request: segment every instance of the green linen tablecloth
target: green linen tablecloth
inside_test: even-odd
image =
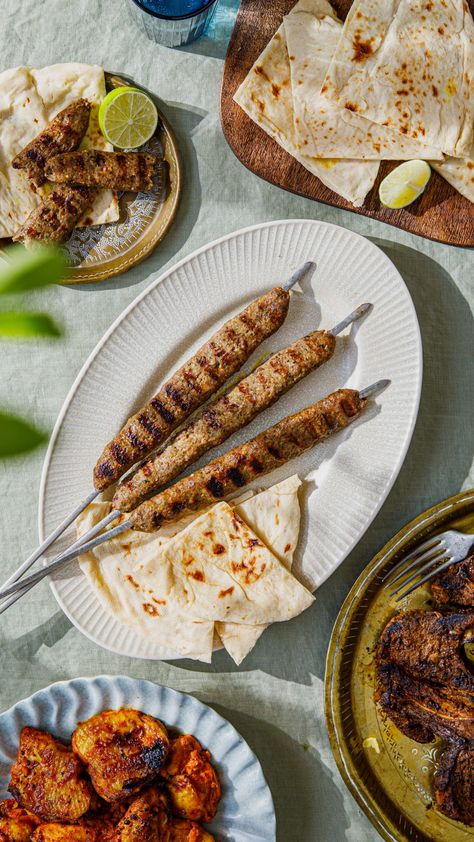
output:
[[[236,12],[237,0],[222,0],[210,34],[189,48],[177,52],[155,45],[139,30],[131,17],[128,0],[2,0],[0,19],[0,69],[23,64],[41,66],[63,61],[89,62],[128,75],[159,95],[178,136],[185,164],[184,194],[175,224],[165,240],[146,262],[113,281],[104,284],[53,288],[27,302],[49,309],[64,327],[66,338],[58,342],[1,345],[0,405],[29,415],[49,430],[82,363],[113,320],[154,277],[199,246],[243,226],[279,218],[326,219],[369,237],[387,253],[406,281],[417,310],[424,342],[425,374],[420,413],[413,441],[401,473],[384,507],[358,546],[318,593],[314,606],[297,620],[269,629],[240,670],[224,653],[218,653],[210,667],[190,662],[151,663],[115,656],[87,641],[64,617],[44,582],[0,619],[0,710],[55,680],[100,673],[123,674],[146,678],[192,693],[213,706],[236,726],[259,756],[276,802],[279,842],[375,842],[379,837],[347,791],[332,760],[323,714],[324,663],[331,629],[344,596],[367,561],[404,523],[432,503],[474,484],[472,473],[474,401],[473,356],[474,252],[432,243],[371,220],[293,196],[262,181],[243,168],[226,144],[219,121],[219,97],[224,55]],[[1,581],[37,543],[38,489],[43,452],[0,465],[1,521]]]

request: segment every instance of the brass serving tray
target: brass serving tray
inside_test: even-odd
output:
[[[97,226],[76,228],[63,247],[71,268],[63,282],[67,284],[98,282],[114,277],[126,271],[145,259],[165,236],[175,217],[180,199],[182,184],[182,167],[176,139],[172,128],[153,96],[159,112],[159,121],[156,133],[146,146],[146,150],[162,156],[168,165],[163,168],[152,193],[127,193],[119,194],[120,219],[116,222]],[[139,86],[129,79],[106,73],[106,84],[108,90],[125,85]]]
[[[444,744],[440,739],[424,746],[405,737],[374,703],[375,671],[374,652],[381,630],[397,611],[432,606],[429,587],[421,588],[397,604],[382,587],[382,578],[402,556],[428,537],[452,527],[474,533],[474,489],[450,498],[429,509],[405,526],[371,561],[353,586],[340,611],[333,630],[327,657],[325,685],[325,712],[332,750],[340,772],[351,793],[382,837],[390,842],[463,842],[473,839],[473,829],[444,817],[433,808],[433,776]]]

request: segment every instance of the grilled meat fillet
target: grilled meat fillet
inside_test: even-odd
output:
[[[437,736],[447,740],[460,739],[474,740],[474,694],[448,686],[438,685],[411,677],[396,665],[386,662],[378,665],[377,669],[379,684],[375,694],[375,700],[380,703],[381,707],[402,733],[414,740],[421,743],[431,742]]]
[[[21,733],[18,755],[12,767],[9,791],[20,805],[46,821],[54,821],[75,822],[89,810],[92,800],[92,788],[85,775],[85,771],[79,759],[62,743],[47,733],[30,727],[24,727]]]
[[[151,493],[169,483],[206,452],[226,440],[232,433],[248,424],[259,412],[268,407],[300,380],[333,356],[336,340],[332,334],[322,331],[317,331],[301,339],[274,355],[239,383],[229,392],[202,411],[198,418],[187,425],[183,431],[159,454],[140,467],[132,476],[119,486],[113,499],[113,508],[129,512]]]
[[[194,821],[209,822],[215,816],[221,795],[221,789],[218,777],[211,763],[211,756],[192,735],[183,735],[171,741],[170,750],[166,762],[160,773],[166,782],[167,789],[171,799],[172,809],[177,816]]]
[[[474,693],[474,673],[463,653],[463,644],[474,639],[474,613],[452,613],[444,615],[435,611],[414,610],[399,614],[392,618],[384,629],[378,645],[377,658],[379,664],[388,663],[395,665],[412,677],[420,680],[432,682],[457,689],[463,689]]]
[[[30,842],[33,833],[36,827],[40,824],[41,820],[26,810],[20,807],[14,799],[9,799],[0,803],[0,842]]]
[[[289,293],[280,288],[275,288],[252,303],[238,315],[230,320],[218,331],[165,383],[157,394],[136,414],[129,419],[116,437],[107,444],[94,469],[94,485],[97,490],[103,490],[117,480],[136,462],[146,456],[158,445],[162,444],[168,436],[232,376],[244,363],[262,341],[270,336],[281,326],[287,315],[289,303]]]
[[[160,160],[155,155],[133,152],[104,152],[99,150],[90,149],[60,154],[48,160],[45,170],[46,176],[50,181],[58,183],[65,183],[134,192],[149,191],[153,189],[154,179]]]
[[[131,513],[129,520],[134,529],[147,532],[155,531],[164,523],[200,510],[289,461],[334,433],[344,429],[361,411],[368,401],[359,399],[358,391],[344,389],[335,392],[312,406],[286,418],[249,441],[215,459],[203,468],[191,474],[141,505]]]
[[[167,795],[157,788],[152,787],[137,796],[131,804],[126,814],[117,827],[114,842],[169,842],[171,821],[169,812]]]
[[[46,180],[44,169],[49,158],[58,154],[72,151],[78,148],[88,128],[91,108],[90,103],[84,99],[80,99],[58,113],[51,123],[20,152],[12,161],[12,168],[24,170],[27,177],[37,186],[41,186]]]
[[[32,842],[115,842],[115,828],[113,824],[106,820],[95,819],[91,820],[81,820],[77,825],[50,823],[42,824],[35,832],[32,837]]]
[[[444,571],[432,582],[431,587],[434,596],[439,603],[461,606],[474,607],[474,551],[465,559],[459,563],[450,566]]]
[[[54,243],[60,243],[66,240],[87,209],[91,206],[95,195],[95,190],[85,187],[73,187],[69,185],[58,185],[48,194],[42,202],[28,217],[25,223],[13,236],[14,241],[22,241],[27,245],[35,241]]]
[[[215,838],[198,824],[187,820],[173,819],[170,826],[170,833],[169,842],[215,842]]]
[[[452,819],[462,822],[467,825],[474,826],[474,742],[453,744],[442,754],[439,766],[435,776],[435,794],[437,810]]]
[[[78,725],[72,736],[72,748],[86,765],[95,790],[107,802],[119,801],[128,797],[157,776],[168,751],[169,741],[166,729],[160,721],[133,709],[122,709],[105,711]]]

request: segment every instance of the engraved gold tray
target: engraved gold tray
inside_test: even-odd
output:
[[[444,817],[433,808],[433,775],[443,749],[442,740],[423,745],[406,738],[374,703],[375,671],[374,650],[380,634],[390,617],[401,610],[433,606],[428,587],[419,589],[398,604],[382,586],[382,578],[403,555],[432,535],[450,528],[474,533],[474,489],[448,499],[429,509],[407,525],[374,557],[353,586],[344,603],[334,626],[327,657],[325,687],[326,717],[332,749],[341,775],[352,794],[383,839],[398,842],[466,842],[473,839],[473,829]]]

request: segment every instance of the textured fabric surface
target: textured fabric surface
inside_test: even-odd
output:
[[[184,661],[174,664],[133,661],[107,653],[85,640],[62,614],[44,583],[0,618],[0,710],[53,681],[81,675],[124,673],[153,680],[193,694],[212,705],[235,725],[258,754],[273,792],[278,820],[278,841],[373,842],[380,838],[350,796],[336,770],[327,740],[323,710],[324,663],[331,629],[342,600],[363,566],[396,530],[427,506],[474,483],[472,473],[474,400],[473,357],[474,253],[420,239],[369,219],[290,195],[260,180],[242,167],[226,144],[219,122],[219,95],[224,56],[238,0],[222,0],[209,35],[182,51],[172,51],[147,40],[130,15],[128,0],[41,0],[2,0],[0,70],[20,64],[45,65],[67,60],[97,63],[128,76],[157,93],[178,135],[185,166],[185,190],[176,222],[166,239],[146,262],[113,281],[97,285],[55,288],[29,298],[28,304],[48,308],[65,328],[65,338],[56,343],[2,344],[0,367],[0,405],[31,415],[44,429],[51,429],[68,389],[90,351],[118,314],[159,273],[200,245],[243,226],[279,218],[325,219],[372,238],[396,264],[408,285],[417,310],[424,342],[425,377],[418,423],[407,459],[387,502],[358,546],[320,590],[315,604],[301,617],[267,630],[243,666],[236,668],[224,652],[217,652],[211,667]],[[0,466],[1,518],[1,580],[36,546],[38,491],[43,452]]]

